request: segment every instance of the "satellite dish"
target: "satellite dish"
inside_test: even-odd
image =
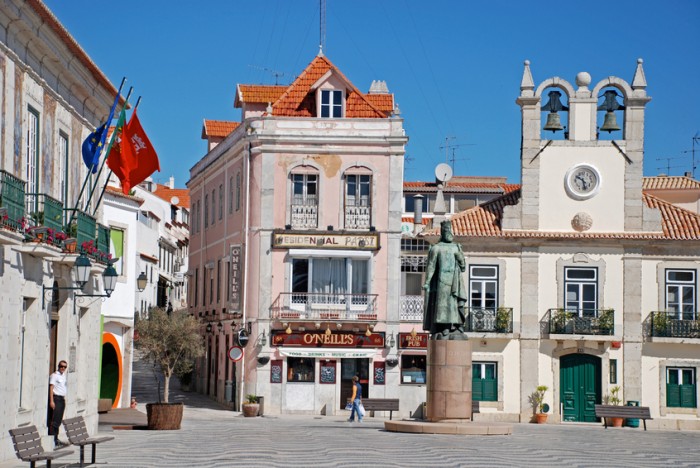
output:
[[[179,199],[177,196],[173,196],[170,201],[171,201],[171,204],[176,205],[178,205],[180,200]]]
[[[453,173],[450,165],[446,163],[441,163],[436,166],[435,171],[435,176],[438,181],[443,183],[449,181],[452,177]]]

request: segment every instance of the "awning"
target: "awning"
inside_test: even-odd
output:
[[[375,356],[378,349],[358,349],[354,348],[350,349],[328,348],[303,348],[279,347],[278,349],[281,355],[289,357],[303,357],[329,359],[338,358],[370,358]]]

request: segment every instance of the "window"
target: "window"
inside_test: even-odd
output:
[[[345,227],[350,229],[357,228],[369,228],[371,220],[370,218],[371,210],[371,175],[367,174],[347,174],[346,179],[345,202]]]
[[[696,320],[695,294],[695,270],[666,270],[666,309],[670,318],[684,320]]]
[[[124,275],[124,230],[119,229],[114,227],[110,227],[110,253],[112,254],[112,258],[117,260],[111,264],[116,270],[119,275]]]
[[[69,202],[68,197],[68,164],[69,148],[68,137],[64,132],[59,132],[58,149],[58,159],[57,166],[59,181],[59,200],[64,203],[64,207],[68,207]]]
[[[318,174],[292,174],[292,192],[291,223],[293,228],[308,228],[317,227],[318,199]]]
[[[211,269],[208,274],[210,283],[209,286],[209,304],[212,304],[214,299],[214,274],[213,269]]]
[[[470,308],[476,308],[494,310],[498,307],[498,266],[472,265],[469,270],[469,274]]]
[[[617,359],[610,359],[609,366],[609,383],[612,384],[617,384]]]
[[[413,355],[401,354],[401,384],[426,384],[426,355]]]
[[[31,197],[27,197],[28,202],[38,200],[37,196],[39,188],[39,165],[40,149],[39,140],[40,136],[39,129],[39,112],[29,106],[27,117],[26,150],[26,156],[25,175],[27,183],[26,190],[26,194],[36,194]],[[38,208],[32,206],[27,208],[29,213],[35,212]]]
[[[202,214],[201,205],[201,200],[200,198],[197,202],[197,211],[196,220],[197,228],[197,232],[201,232],[201,218]]]
[[[498,401],[497,363],[493,362],[472,362],[472,399],[475,401]]]
[[[301,358],[287,357],[287,382],[309,382],[313,383],[315,380],[315,360],[308,358]]]
[[[216,291],[217,289],[216,295],[217,303],[220,303],[221,298],[220,294],[221,268],[221,259],[217,260],[216,282]]]
[[[331,117],[336,118],[342,118],[342,102],[343,100],[342,91],[338,90],[321,90],[321,118],[327,118]]]
[[[223,188],[223,184],[219,184],[219,202],[218,219],[222,221],[223,215],[224,195]]]
[[[202,305],[206,307],[206,303],[207,295],[206,293],[207,289],[207,279],[209,274],[209,270],[205,267],[203,270],[203,286],[202,291],[203,289],[202,298]]]
[[[312,293],[316,303],[331,303],[340,300],[337,296],[350,293],[361,295],[368,294],[369,286],[369,260],[363,259],[335,258],[292,259],[292,292],[301,294],[292,298],[294,302],[306,302],[307,293]],[[366,301],[366,298],[353,298],[354,303]]]
[[[696,368],[668,367],[666,371],[667,376],[666,389],[666,407],[697,408],[696,391]]]
[[[241,190],[241,176],[240,172],[236,174],[236,210],[237,212],[240,208]]]
[[[211,225],[215,224],[216,214],[216,190],[214,189],[211,194]]]
[[[200,269],[196,268],[194,274],[194,306],[198,306],[199,286],[199,270]]]
[[[205,228],[208,226],[209,222],[209,200],[208,195],[205,195],[204,210],[204,224]]]
[[[230,177],[229,182],[229,198],[228,209],[228,213],[231,214],[233,213],[233,202],[234,188],[233,177]]]
[[[567,311],[576,313],[580,317],[597,317],[597,268],[572,268],[565,268],[565,307]]]

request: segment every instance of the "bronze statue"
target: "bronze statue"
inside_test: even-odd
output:
[[[465,271],[466,265],[465,259],[460,245],[453,242],[453,236],[450,221],[443,221],[441,225],[441,241],[429,248],[426,272],[426,278],[423,287],[425,292],[423,329],[430,332],[432,339],[442,339],[459,340],[466,339],[464,332],[464,324],[466,319],[464,308],[467,298],[461,275]]]

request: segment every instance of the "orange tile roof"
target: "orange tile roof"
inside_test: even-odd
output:
[[[451,218],[454,236],[471,237],[538,238],[614,239],[684,240],[700,240],[700,215],[676,206],[648,193],[643,193],[643,201],[649,208],[658,208],[661,213],[663,233],[651,232],[607,232],[603,233],[526,231],[517,230],[502,232],[501,227],[501,222],[505,206],[514,205],[520,201],[521,193],[518,189],[483,204],[458,213]],[[439,228],[435,227],[423,232],[423,236],[439,236]]]
[[[168,202],[171,202],[172,197],[175,196],[179,199],[177,206],[183,207],[189,210],[190,206],[190,198],[189,189],[171,189],[168,186],[160,184],[156,184],[156,189],[153,193],[160,198]]]
[[[654,177],[643,177],[643,190],[669,190],[692,189],[700,189],[700,182],[692,178],[684,176],[658,176]]]
[[[114,196],[122,198],[131,200],[136,202],[140,205],[144,203],[144,200],[138,197],[123,194],[122,189],[112,186],[107,186],[105,190],[107,192]]]
[[[410,223],[414,223],[414,218],[413,216],[409,216],[407,217],[402,217],[402,222]],[[428,225],[432,218],[424,218],[426,217],[422,218],[422,225]]]
[[[202,139],[206,139],[209,137],[225,137],[227,136],[240,125],[240,122],[225,121],[215,120],[209,120],[205,119],[202,130]]]
[[[260,103],[264,104],[276,102],[288,87],[289,86],[267,85],[251,85],[239,84],[237,87],[237,91],[234,105],[236,108],[241,107],[242,103]]]
[[[394,111],[394,98],[393,94],[375,94],[366,94],[364,95],[367,100],[372,103],[375,107],[388,114]]]
[[[520,188],[519,184],[494,183],[484,182],[458,181],[450,180],[443,188],[443,192],[448,193],[497,193],[499,194],[511,192]],[[422,182],[403,182],[404,191],[430,193],[437,192],[437,183],[433,182]]]

